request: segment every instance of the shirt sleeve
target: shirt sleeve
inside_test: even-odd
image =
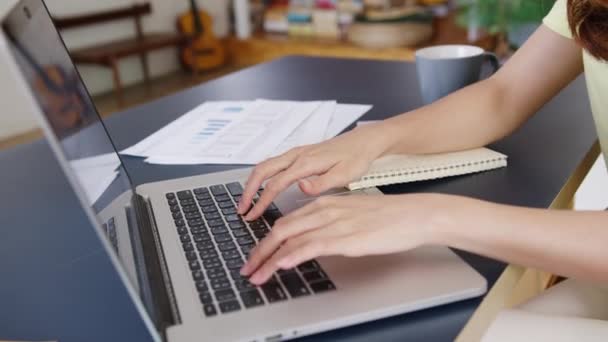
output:
[[[543,20],[543,24],[553,31],[567,38],[572,39],[572,35],[569,27],[567,13],[567,0],[557,0],[549,13]]]

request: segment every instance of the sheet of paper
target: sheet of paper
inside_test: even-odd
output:
[[[366,125],[379,122],[378,120],[360,120],[362,121],[357,121],[356,125],[357,127]]]
[[[370,110],[373,106],[369,105],[355,104],[338,104],[335,111],[325,135],[325,138],[328,139],[332,138],[336,136],[353,123]]]
[[[275,149],[321,106],[322,102],[304,102],[257,100],[242,120],[226,129],[213,143],[209,144],[202,150],[196,151],[190,150],[183,154],[163,154],[155,153],[145,161],[149,163],[160,164],[254,164],[269,157]]]
[[[325,133],[329,127],[329,123],[333,116],[337,105],[336,101],[324,101],[310,117],[306,120],[288,137],[279,145],[271,155],[272,156],[276,156],[284,153],[295,147],[306,145],[319,143],[325,140]]]
[[[208,102],[192,110],[134,146],[122,151],[121,153],[134,156],[145,157],[158,156],[187,157],[203,153],[225,132],[242,121],[252,110],[256,104],[252,102],[233,102],[221,101],[219,102]]]

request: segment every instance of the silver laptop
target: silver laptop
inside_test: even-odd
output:
[[[10,63],[12,84],[27,98],[28,109],[38,117],[51,147],[80,201],[133,302],[155,339],[175,342],[205,339],[211,341],[271,341],[284,340],[478,296],[486,291],[486,280],[446,247],[430,247],[393,255],[356,258],[327,257],[305,263],[291,270],[280,271],[266,284],[257,288],[239,275],[239,270],[251,249],[270,231],[275,220],[303,203],[304,196],[295,186],[282,194],[261,219],[245,223],[234,211],[250,169],[243,169],[134,186],[52,22],[42,0],[23,0],[2,19],[3,29],[0,38],[0,57]],[[370,196],[382,195],[376,188],[361,192]],[[110,187],[100,196],[107,183]]]

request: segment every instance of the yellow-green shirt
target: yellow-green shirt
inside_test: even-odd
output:
[[[587,52],[583,51],[584,70],[591,107],[601,147],[607,163],[608,163],[608,63],[599,60],[595,58]],[[548,28],[565,37],[572,39],[572,34],[569,27],[567,16],[567,0],[557,0],[549,14],[544,18],[543,22]]]

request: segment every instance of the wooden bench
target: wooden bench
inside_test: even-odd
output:
[[[116,40],[70,51],[71,56],[75,63],[98,65],[112,68],[115,92],[118,100],[121,105],[124,100],[122,83],[119,70],[119,60],[123,58],[138,55],[141,61],[145,83],[149,82],[150,74],[147,53],[152,51],[169,47],[176,47],[185,46],[190,41],[190,37],[175,33],[144,33],[142,26],[142,17],[151,13],[152,9],[150,3],[143,3],[126,7],[68,17],[54,17],[55,26],[60,30],[65,30],[114,21],[129,19],[133,19],[135,23],[135,36],[131,38]]]

